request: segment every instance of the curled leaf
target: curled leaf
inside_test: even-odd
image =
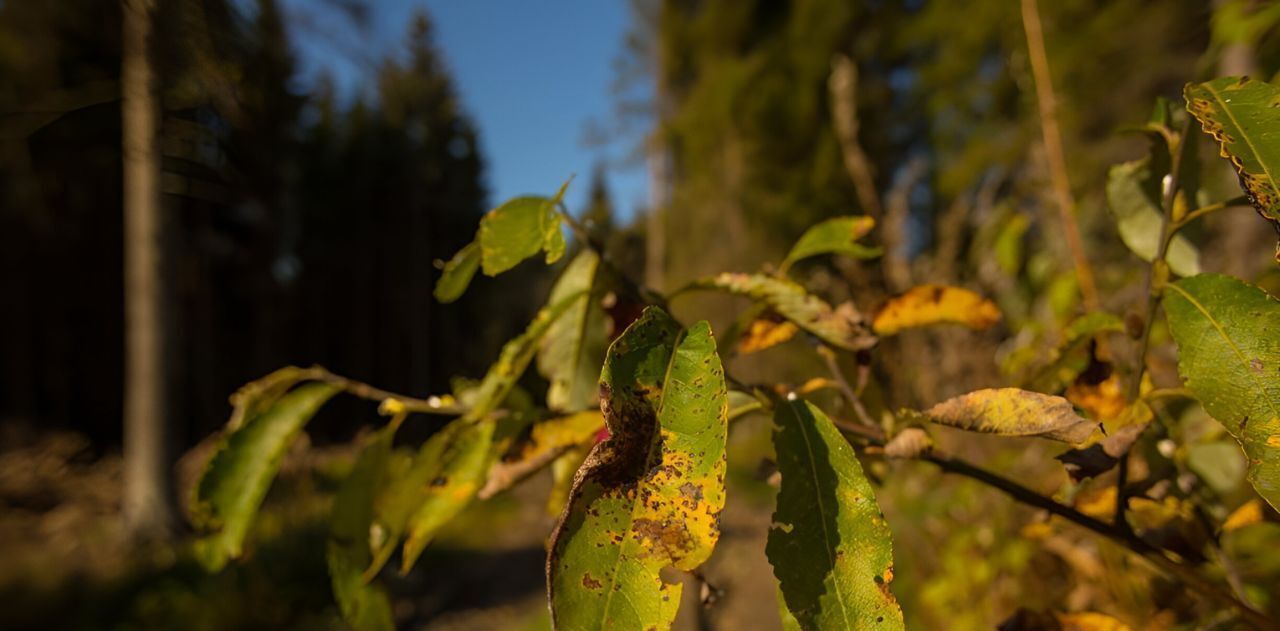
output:
[[[908,459],[917,458],[931,450],[934,444],[930,436],[924,429],[917,427],[907,427],[894,436],[884,447],[884,453],[887,457]]]
[[[230,559],[239,557],[249,528],[280,466],[288,446],[322,405],[338,391],[337,387],[324,383],[309,383],[298,387],[279,398],[267,409],[246,421],[226,437],[204,471],[197,485],[192,511],[196,526],[208,534],[197,543],[197,554],[206,567],[219,570]]]
[[[1228,159],[1236,171],[1242,189],[1258,213],[1280,231],[1280,143],[1275,140],[1280,131],[1280,86],[1244,77],[1224,77],[1203,83],[1187,85],[1184,91],[1188,111],[1200,122],[1203,131],[1219,142],[1221,156]],[[1276,257],[1280,257],[1279,243]]]
[[[862,316],[851,302],[846,302],[835,308],[792,281],[759,274],[724,273],[712,278],[697,281],[689,287],[696,289],[715,289],[749,297],[766,304],[775,312],[811,334],[834,346],[851,351],[865,350],[874,346],[878,341],[869,331]]]
[[[1084,442],[1095,430],[1098,423],[1083,418],[1076,414],[1071,403],[1064,398],[1013,388],[979,390],[941,402],[923,413],[932,422],[971,431],[1009,436],[1036,436],[1071,443]]]
[[[864,245],[856,242],[874,229],[875,220],[868,216],[845,216],[829,219],[811,227],[801,236],[781,264],[781,269],[784,273],[792,264],[802,259],[823,254],[835,253],[862,259],[875,258],[882,254],[882,249]]]
[[[872,328],[877,335],[886,336],[895,334],[905,329],[945,323],[959,324],[975,330],[984,330],[998,322],[1001,316],[999,308],[992,302],[971,291],[955,287],[936,285],[921,285],[891,299],[879,309],[873,319]]]
[[[576,475],[569,502],[552,536],[546,567],[553,626],[565,629],[666,629],[672,624],[680,599],[681,585],[665,583],[659,572],[666,567],[692,571],[710,556],[719,535],[718,519],[724,504],[725,450],[727,402],[724,376],[708,324],[703,322],[683,331],[665,312],[651,307],[611,345],[601,379],[602,405],[610,437],[596,446]]]

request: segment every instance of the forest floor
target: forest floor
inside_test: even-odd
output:
[[[246,558],[215,575],[202,571],[183,543],[139,549],[125,544],[119,523],[121,464],[119,453],[98,453],[86,438],[74,433],[41,431],[17,423],[0,424],[0,627],[7,629],[183,628],[188,629],[341,629],[330,595],[323,550],[328,511],[334,488],[354,455],[350,446],[310,447],[304,441],[291,452],[255,526]],[[551,480],[543,474],[487,502],[478,503],[444,531],[408,577],[388,579],[399,628],[426,631],[476,629],[547,629],[544,577],[545,541],[555,522],[544,506]],[[744,474],[735,483],[748,489],[732,493],[723,519],[721,544],[704,573],[725,595],[710,610],[700,607],[700,584],[687,576],[678,629],[723,628],[770,629],[778,620],[772,573],[763,552],[772,504],[769,488]],[[200,455],[195,452],[178,463],[179,488],[188,488]]]

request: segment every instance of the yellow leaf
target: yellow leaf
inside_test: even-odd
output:
[[[1247,502],[1231,513],[1223,524],[1222,527],[1223,532],[1230,532],[1243,527],[1262,521],[1263,517],[1263,513],[1261,503],[1256,499],[1252,499]]]
[[[922,413],[929,421],[971,431],[1009,436],[1037,436],[1077,444],[1087,440],[1097,427],[1097,423],[1078,416],[1070,402],[1061,397],[1012,388],[980,390],[949,399]],[[915,415],[910,412],[903,412],[909,416]]]
[[[1092,418],[1102,421],[1108,421],[1118,418],[1128,407],[1122,383],[1118,375],[1113,373],[1101,382],[1092,384],[1078,379],[1069,386],[1065,394],[1067,399],[1090,414]]]
[[[1109,520],[1115,515],[1116,489],[1113,485],[1084,491],[1077,495],[1074,501],[1074,506],[1078,511],[1095,518]]]
[[[1131,631],[1131,627],[1120,621],[1108,615],[1094,612],[1078,612],[1066,614],[1058,614],[1057,618],[1062,627],[1063,631]]]
[[[764,317],[753,321],[738,342],[737,349],[739,353],[744,355],[760,351],[785,342],[795,336],[799,329],[793,322]]]
[[[959,324],[977,330],[987,329],[1002,318],[999,309],[994,303],[971,291],[955,287],[936,285],[921,285],[889,300],[875,315],[872,327],[875,333],[882,336],[893,335],[905,329],[945,323]]]

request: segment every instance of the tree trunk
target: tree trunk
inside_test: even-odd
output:
[[[124,465],[123,513],[126,531],[132,538],[163,538],[174,522],[169,487],[166,420],[167,405],[165,368],[166,346],[162,268],[163,237],[159,182],[159,157],[156,143],[158,115],[150,53],[151,31],[155,0],[123,0],[122,131],[124,235],[125,342]]]

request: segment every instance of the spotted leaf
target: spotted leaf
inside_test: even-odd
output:
[[[692,571],[709,557],[719,537],[719,515],[724,506],[725,444],[727,425],[727,394],[723,371],[708,324],[701,322],[684,331],[662,310],[651,307],[613,343],[607,356],[601,380],[602,405],[610,438],[596,445],[576,475],[568,504],[551,538],[547,567],[549,594],[553,624],[560,629],[669,629],[680,601],[681,585],[664,582],[659,572],[667,567]]]
[[[1211,415],[1241,444],[1248,460],[1248,480],[1262,497],[1275,508],[1280,509],[1280,333],[1280,301],[1258,288],[1229,276],[1214,274],[1203,274],[1181,280],[1166,287],[1163,302],[1172,334],[1179,350],[1179,371],[1187,385]]]

